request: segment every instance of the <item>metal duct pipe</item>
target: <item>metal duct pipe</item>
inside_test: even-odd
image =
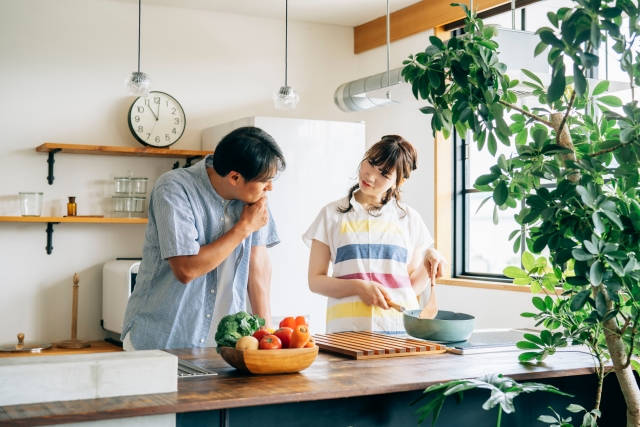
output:
[[[346,112],[354,112],[371,109],[377,107],[391,105],[401,102],[393,99],[393,92],[394,86],[405,82],[401,75],[402,67],[389,71],[389,75],[385,72],[343,84],[336,89],[334,96],[334,101],[337,107]],[[372,95],[371,91],[378,91]]]

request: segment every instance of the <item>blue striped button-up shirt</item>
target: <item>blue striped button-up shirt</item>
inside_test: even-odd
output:
[[[214,308],[230,313],[246,310],[247,288],[251,247],[264,245],[270,247],[279,243],[275,223],[269,211],[269,223],[248,237],[235,249],[236,261],[233,284],[218,284],[217,268],[185,285],[179,282],[172,272],[167,259],[176,256],[199,254],[200,247],[216,240],[224,234],[224,200],[218,195],[210,182],[206,167],[211,167],[212,156],[208,155],[203,161],[187,169],[179,169],[166,173],[159,178],[150,195],[149,216],[141,262],[135,288],[129,300],[123,325],[122,340],[128,332],[136,350],[152,349],[205,347],[210,327],[218,328],[212,322]],[[235,199],[229,204],[227,212],[234,224],[238,222],[244,203]],[[232,292],[224,292],[232,298],[216,302],[219,286],[232,286]]]

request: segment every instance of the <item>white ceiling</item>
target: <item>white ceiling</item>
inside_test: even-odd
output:
[[[386,0],[289,0],[289,19],[299,21],[341,25],[353,27],[386,15]],[[284,19],[285,13],[285,0],[142,0],[142,6],[150,4],[154,5],[203,10],[227,13]],[[390,10],[393,12],[419,2],[422,0],[390,0]],[[138,0],[113,0],[134,3]]]

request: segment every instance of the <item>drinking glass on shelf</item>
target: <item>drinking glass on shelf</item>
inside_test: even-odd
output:
[[[20,202],[21,212],[22,216],[29,217],[37,217],[41,216],[42,203],[43,199],[43,192],[20,192]]]

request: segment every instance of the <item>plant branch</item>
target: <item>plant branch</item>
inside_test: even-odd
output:
[[[504,101],[500,100],[499,103],[515,110],[518,111],[524,115],[550,127],[550,128],[555,129],[555,128],[552,123],[544,119],[525,110],[514,105],[508,103]]]
[[[611,147],[610,148],[601,150],[595,153],[591,154],[591,157],[596,157],[600,155],[615,151],[620,148],[624,147],[625,146],[629,144],[627,143],[621,143],[621,144]]]
[[[566,123],[576,97],[576,91],[572,89],[572,94],[570,98],[569,102],[567,106],[567,110],[557,130],[556,131],[556,144],[559,144],[560,139],[561,131]]]

